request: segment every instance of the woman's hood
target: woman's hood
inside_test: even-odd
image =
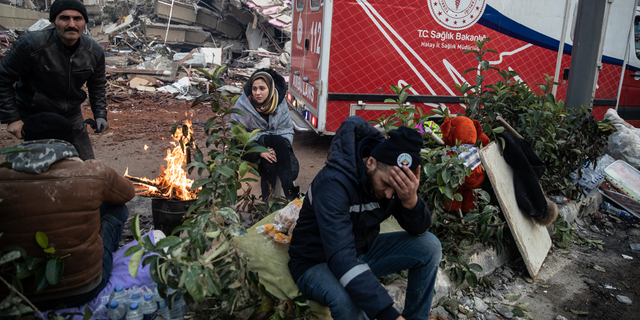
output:
[[[245,83],[244,88],[244,92],[248,97],[252,95],[251,81],[257,72],[266,72],[270,74],[274,81],[274,85],[278,93],[278,100],[277,104],[279,105],[284,99],[286,95],[287,91],[287,83],[282,75],[281,75],[276,71],[272,69],[268,68],[263,68],[255,71],[252,75],[250,79]]]

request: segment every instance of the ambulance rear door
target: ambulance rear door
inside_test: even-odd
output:
[[[320,77],[321,47],[322,45],[324,1],[318,0],[295,0],[293,10],[291,72],[290,85],[291,91],[297,101],[292,106],[314,130],[318,131],[318,104],[319,90],[321,87]]]

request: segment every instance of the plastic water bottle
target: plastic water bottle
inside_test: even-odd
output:
[[[157,302],[158,306],[158,308],[155,313],[159,315],[153,319],[156,320],[171,320],[171,316],[169,308],[168,308],[165,300],[161,300]]]
[[[183,318],[186,313],[186,304],[184,300],[180,294],[176,292],[174,301],[172,309],[170,311],[171,320],[179,320]]]
[[[126,320],[142,320],[143,318],[143,314],[139,308],[138,303],[134,302],[132,302],[129,307],[129,310],[126,315]]]
[[[580,179],[579,180],[578,170],[576,170],[571,173],[570,172],[569,178],[570,176],[570,181],[574,183],[577,183]]]
[[[109,302],[109,307],[107,313],[110,320],[119,320],[124,319],[127,312],[125,307],[124,304],[121,304],[116,300]]]
[[[102,304],[102,303],[98,305],[98,307],[93,312],[93,314],[90,320],[101,320],[106,318],[104,317],[108,317],[108,303],[106,304]]]
[[[140,294],[138,293],[134,293],[130,295],[129,304],[133,303],[137,303],[139,307],[142,301],[140,298]]]
[[[613,206],[609,203],[607,202],[603,202],[600,207],[606,211],[606,212],[615,216],[626,217],[633,217],[627,212],[623,210],[617,208]]]
[[[154,286],[152,288],[152,292],[154,300],[154,301],[158,302],[165,299],[162,299],[159,294],[158,288],[158,284],[156,283],[154,283]]]
[[[145,316],[153,314],[157,309],[157,304],[153,299],[153,295],[151,294],[145,294],[143,300],[140,305],[140,309],[141,311]]]
[[[118,301],[122,301],[126,298],[127,294],[122,285],[116,285],[113,291],[110,295],[109,300],[109,302],[116,300]]]
[[[558,195],[556,196],[549,196],[549,199],[553,201],[554,203],[559,204],[565,204],[569,202],[570,202],[570,200],[564,196]]]

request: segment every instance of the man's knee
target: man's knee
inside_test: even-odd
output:
[[[124,204],[118,205],[103,203],[100,207],[101,216],[103,217],[107,215],[114,217],[116,221],[118,221],[124,225],[128,219],[129,213],[128,207]]]
[[[438,259],[436,261],[440,262],[442,255],[442,246],[438,238],[433,234],[429,232],[426,232],[418,237],[419,248],[417,249],[421,251],[421,256],[433,257]]]

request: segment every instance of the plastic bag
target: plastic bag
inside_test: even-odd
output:
[[[274,217],[274,223],[256,227],[259,232],[266,234],[277,242],[282,244],[286,243],[290,243],[293,230],[295,227],[303,201],[303,198],[299,199],[295,199],[286,206],[277,212]]]
[[[623,160],[635,168],[640,170],[640,130],[632,127],[618,116],[615,112],[610,111],[614,109],[609,109],[606,114],[605,118],[611,119],[618,131],[610,135],[608,139],[608,144],[604,151],[604,153],[608,154],[616,160]]]

